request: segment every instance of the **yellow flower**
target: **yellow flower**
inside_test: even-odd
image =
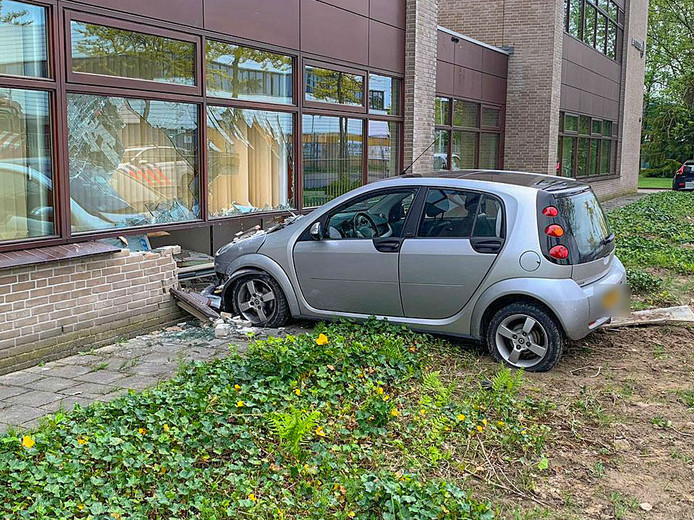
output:
[[[147,432],[147,430],[143,428],[139,428],[138,431],[141,435],[145,435]]]
[[[240,385],[236,384],[235,383],[234,388],[237,392],[241,391],[242,387]]]
[[[315,431],[316,435],[323,437],[326,435],[322,427],[320,426],[318,426]]]
[[[236,405],[238,407],[236,408],[241,408],[245,405],[243,401],[238,401]]]
[[[382,387],[379,387],[376,389],[376,393],[380,395],[381,395],[385,392],[384,391]]]
[[[466,417],[464,414],[459,414],[457,417],[458,420],[461,421],[465,421]]]
[[[482,433],[483,431],[483,427],[480,425],[479,425],[476,427],[478,432]]]
[[[88,441],[88,439],[86,438],[81,438],[81,437],[77,439],[78,444],[83,445],[87,443]]]
[[[121,518],[121,514],[119,513],[111,513],[110,517],[111,516],[112,517],[116,520],[120,520]]]
[[[350,518],[354,518],[356,514],[354,511],[350,511],[348,514],[349,519]]]
[[[77,509],[81,511],[83,510],[85,506],[82,504],[78,504],[77,507]]]
[[[22,446],[28,449],[32,448],[35,444],[35,441],[29,436],[27,435],[23,437],[22,442]]]
[[[391,397],[387,394],[383,397],[384,401],[388,401],[390,398]]]
[[[301,394],[301,390],[298,388],[294,390],[294,393],[298,396],[302,395]]]
[[[170,426],[169,428],[168,424],[164,424],[163,426],[163,430],[168,433],[170,430]]]
[[[484,426],[487,426],[488,423],[486,419],[483,419],[482,422]]]
[[[526,435],[527,434],[527,430],[525,430],[521,431],[522,436],[523,435]]]
[[[248,496],[248,499],[254,502],[258,501],[257,500],[257,497],[252,493],[251,492]]]
[[[498,421],[497,424],[499,427],[503,427],[505,423],[502,421]]]
[[[420,415],[426,415],[426,410],[422,409],[420,409],[419,412]]]
[[[400,412],[396,409],[398,408],[393,408],[391,411],[391,415],[394,417],[396,417],[400,415]]]
[[[327,344],[329,340],[328,341],[328,337],[325,334],[321,333],[315,341],[316,341],[316,344],[322,346]]]

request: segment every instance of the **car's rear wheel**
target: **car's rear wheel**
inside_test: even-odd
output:
[[[286,298],[279,284],[271,276],[259,273],[242,277],[233,285],[232,298],[234,312],[250,322],[255,326],[273,327],[280,327],[286,323],[290,315]]]
[[[489,352],[495,359],[515,368],[521,368],[533,372],[542,372],[550,370],[557,364],[562,355],[564,340],[564,336],[554,317],[549,314],[542,306],[530,303],[513,303],[502,308],[494,314],[487,328],[486,341]]]

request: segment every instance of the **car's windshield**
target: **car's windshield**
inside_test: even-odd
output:
[[[574,239],[580,255],[580,262],[590,261],[602,257],[609,249],[609,242],[612,237],[609,225],[606,217],[595,194],[588,190],[575,195],[558,197],[557,202],[559,213],[565,220],[568,234]]]

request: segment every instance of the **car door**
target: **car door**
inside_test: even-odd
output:
[[[400,253],[400,284],[404,315],[413,318],[442,319],[454,315],[464,307],[487,274],[503,245],[504,228],[503,205],[499,199],[488,194],[448,188],[429,188],[426,197],[416,236],[404,241]]]
[[[293,258],[301,292],[309,305],[318,310],[389,316],[403,316],[398,277],[398,256],[407,217],[417,192],[416,188],[380,190],[359,196],[340,206],[319,220],[324,230],[323,239],[315,240],[307,232],[301,236],[294,247]]]

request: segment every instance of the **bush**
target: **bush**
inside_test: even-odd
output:
[[[672,159],[668,159],[663,163],[658,165],[658,166],[645,169],[642,170],[642,174],[646,177],[650,177],[665,178],[673,177],[676,171],[681,167],[682,163],[676,160]]]

